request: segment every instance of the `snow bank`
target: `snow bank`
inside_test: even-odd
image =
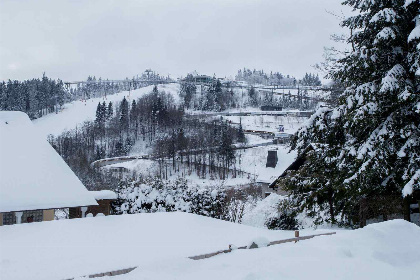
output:
[[[253,239],[262,237],[271,241],[293,237],[293,232],[287,231],[270,231],[191,214],[176,212],[171,213],[138,214],[66,220],[7,226],[0,227],[0,271],[1,279],[25,280],[29,279],[34,280],[63,279],[138,266],[140,272],[145,267],[151,267],[154,262],[159,262],[168,265],[172,263],[177,259],[186,259],[187,257],[229,248],[229,244],[246,245]]]
[[[118,277],[106,278],[107,280],[176,279],[190,280],[223,279],[235,280],[240,279],[292,279],[297,280],[320,279],[353,279],[364,280],[379,279],[384,280],[395,279],[418,280],[420,273],[420,228],[402,220],[395,220],[372,225],[359,230],[349,231],[338,231],[336,235],[328,236],[322,236],[296,243],[289,243],[251,250],[236,250],[228,254],[222,254],[215,257],[199,261],[181,259],[171,262],[156,262],[151,265],[145,265],[129,274]]]

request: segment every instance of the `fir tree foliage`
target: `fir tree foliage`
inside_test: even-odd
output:
[[[106,119],[109,120],[113,117],[114,113],[113,106],[112,102],[110,101],[107,108],[106,115]]]
[[[0,109],[7,111],[21,111],[27,113],[30,118],[33,119],[41,117],[46,114],[59,111],[58,110],[64,103],[71,100],[72,98],[71,94],[66,90],[62,81],[60,80],[53,80],[47,77],[45,73],[43,73],[43,77],[39,79],[26,80],[22,82],[9,80],[6,82],[0,82]]]
[[[96,114],[95,123],[99,126],[101,127],[104,126],[106,119],[106,106],[105,102],[101,103],[99,102],[97,107]]]
[[[124,97],[120,105],[120,117],[119,119],[120,123],[120,127],[122,131],[127,131],[129,126],[129,107],[127,99]]]
[[[249,97],[249,101],[250,103],[249,105],[253,107],[257,107],[259,103],[258,96],[258,94],[253,86],[252,85],[248,93]]]
[[[237,135],[237,139],[239,143],[246,143],[246,139],[247,140],[244,132],[242,124],[242,120],[240,118],[240,121]]]
[[[309,160],[300,170],[283,182],[292,193],[300,208],[308,211],[319,218],[335,223],[343,222],[350,223],[359,222],[363,227],[365,218],[363,211],[366,201],[371,201],[375,198],[394,197],[393,204],[403,204],[402,197],[410,196],[414,190],[420,189],[420,124],[419,65],[420,41],[419,22],[420,1],[405,0],[347,0],[342,3],[352,7],[357,14],[344,20],[342,26],[352,30],[348,42],[352,49],[342,58],[337,61],[329,76],[347,88],[339,98],[338,106],[332,109],[322,107],[312,116],[308,125],[298,131],[291,147],[301,154],[305,153]],[[305,149],[312,143],[316,143],[316,148],[309,151]]]
[[[321,82],[319,78],[318,73],[317,75],[310,73],[305,73],[305,75],[301,81],[300,82],[301,85],[306,86],[321,86]]]

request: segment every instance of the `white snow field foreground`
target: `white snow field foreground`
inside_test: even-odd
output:
[[[321,236],[295,243],[287,243],[263,248],[248,250],[237,250],[227,254],[223,254],[210,258],[196,261],[184,258],[180,258],[172,262],[158,261],[151,264],[140,265],[137,269],[128,274],[114,277],[108,277],[102,278],[107,280],[176,279],[188,280],[227,279],[232,280],[241,279],[245,280],[268,279],[278,280],[289,279],[301,280],[316,279],[339,279],[370,280],[377,279],[384,280],[391,279],[395,280],[403,279],[418,280],[420,273],[420,227],[402,220],[395,220],[369,225],[362,229],[351,231],[338,230],[336,235]]]
[[[256,238],[274,240],[293,238],[293,231],[271,231],[190,214],[177,212],[112,216],[4,226],[0,228],[0,279],[64,279],[128,268],[137,267],[134,271],[124,275],[99,278],[111,280],[148,279],[322,279],[417,279],[420,274],[420,227],[401,220],[396,220],[370,225],[363,229],[352,231],[338,230],[336,235],[322,236],[296,243],[288,243],[250,250],[239,250],[202,260],[191,260],[186,257],[227,249],[228,244],[247,245]],[[319,230],[302,230],[301,236],[326,232]]]

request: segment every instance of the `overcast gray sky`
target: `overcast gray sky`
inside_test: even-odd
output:
[[[83,80],[89,75],[106,78],[120,79],[142,73],[148,67],[162,74],[178,77],[194,70],[200,73],[221,76],[234,76],[237,70],[244,67],[276,71],[300,78],[305,72],[314,71],[310,66],[322,61],[323,47],[333,44],[329,39],[330,34],[342,32],[337,18],[327,13],[326,10],[339,13],[343,8],[337,0],[151,0],[0,0],[0,80],[39,78],[44,70],[49,77],[62,79],[66,81]]]

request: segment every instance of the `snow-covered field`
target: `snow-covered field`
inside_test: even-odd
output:
[[[110,280],[147,279],[336,279],[417,279],[420,274],[420,227],[401,220],[396,220],[370,225],[358,231],[338,230],[336,235],[318,237],[296,243],[289,243],[251,250],[241,250],[198,261],[191,260],[186,257],[227,249],[229,243],[237,246],[246,245],[257,238],[271,241],[294,237],[292,231],[273,231],[261,229],[190,214],[176,212],[168,213],[141,214],[88,218],[6,226],[0,228],[0,271],[1,279],[63,279],[127,268],[137,266],[138,268],[126,275],[101,278]],[[325,232],[325,230],[302,230],[301,236]]]
[[[236,150],[236,168],[245,174],[239,174],[237,178],[233,178],[230,175],[225,181],[217,178],[201,178],[194,172],[188,174],[186,165],[179,168],[179,172],[174,172],[171,167],[172,161],[168,159],[169,179],[175,179],[180,176],[185,178],[192,184],[206,187],[211,186],[232,186],[249,185],[251,181],[270,183],[274,181],[293,161],[296,157],[296,151],[289,152],[289,148],[283,145],[270,145],[240,150]],[[144,177],[154,176],[158,174],[158,170],[159,166],[157,162],[149,159],[137,159],[126,162],[113,164],[103,167],[105,169],[112,169],[123,168],[127,169],[129,178],[132,174],[141,175]],[[268,151],[277,151],[278,160],[276,168],[266,167]],[[261,142],[268,141],[254,135],[247,135],[248,138],[252,138],[250,142]]]
[[[209,259],[194,261],[182,257],[172,262],[158,261],[150,265],[145,265],[129,274],[118,277],[107,277],[106,280],[177,279],[189,280],[224,279],[234,280],[239,279],[251,280],[262,279],[292,279],[297,280],[320,279],[333,279],[370,280],[374,279],[389,280],[407,279],[412,280],[419,280],[420,270],[420,228],[415,225],[402,220],[395,220],[371,225],[362,229],[353,231],[338,231],[336,235],[328,236],[322,236],[296,243],[289,243],[251,250],[238,250],[228,254],[223,254]]]
[[[90,121],[95,119],[98,102],[104,102],[109,103],[110,101],[114,103],[122,101],[125,96],[131,103],[131,100],[139,98],[145,94],[150,93],[154,86],[149,86],[143,88],[137,89],[130,92],[125,91],[112,95],[108,95],[106,99],[102,97],[90,99],[86,101],[75,101],[65,104],[62,110],[57,114],[53,113],[42,117],[33,121],[37,129],[46,136],[50,134],[57,136],[66,130],[72,129],[86,121]],[[179,102],[179,84],[165,84],[161,85],[158,85],[158,89],[164,91],[173,95],[175,102]]]
[[[289,152],[289,148],[283,145],[269,145],[241,150],[236,150],[236,169],[245,172],[245,174],[239,174],[237,178],[231,178],[231,176],[225,180],[214,178],[201,178],[194,172],[188,174],[186,165],[179,168],[179,172],[174,172],[171,167],[172,161],[168,159],[169,179],[175,179],[180,176],[186,178],[191,184],[202,186],[230,186],[249,185],[251,181],[270,183],[274,181],[293,161],[296,157],[296,151]],[[127,168],[129,178],[132,174],[141,175],[144,177],[154,176],[158,174],[158,162],[147,159],[137,159],[131,161],[113,164],[102,168],[106,169]],[[277,150],[278,161],[275,168],[266,167],[268,151]],[[252,140],[267,141],[253,135],[247,135],[257,139]]]
[[[231,176],[225,180],[224,180],[208,175],[204,178],[198,176],[196,172],[189,173],[186,163],[182,164],[178,161],[177,164],[181,165],[178,171],[174,171],[172,167],[172,161],[167,159],[166,163],[168,167],[168,180],[175,180],[180,177],[186,179],[190,184],[205,187],[209,187],[213,188],[220,187],[229,187],[234,186],[249,185],[254,176],[250,174],[240,175],[236,178],[231,178]],[[126,173],[122,174],[125,177],[130,177],[133,175],[140,175],[145,178],[159,176],[159,164],[157,161],[146,159],[136,159],[126,162],[113,164],[103,167],[104,170],[123,168],[127,169]]]
[[[140,271],[147,267],[152,267],[157,263],[166,263],[165,268],[178,260],[200,254],[207,253],[228,248],[228,244],[246,245],[255,238],[260,237],[267,238],[269,241],[294,237],[292,231],[273,231],[251,227],[187,213],[174,212],[170,213],[138,214],[77,219],[15,225],[0,227],[0,278],[5,280],[52,279],[62,279],[138,266]],[[192,265],[200,264],[192,261]],[[172,276],[165,279],[174,279]]]
[[[228,120],[238,125],[241,120],[242,125],[245,130],[252,130],[272,132],[278,132],[279,125],[284,125],[284,133],[292,134],[296,132],[305,122],[308,118],[289,116],[268,116],[261,115],[263,116],[224,116],[223,118]]]

